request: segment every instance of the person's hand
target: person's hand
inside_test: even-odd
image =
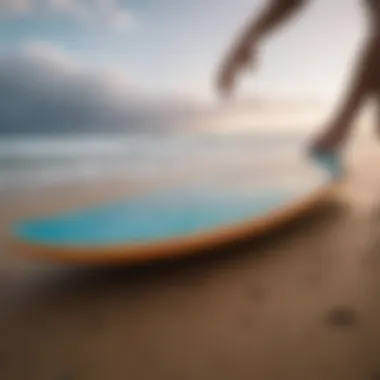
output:
[[[224,61],[218,74],[217,83],[218,92],[224,96],[229,96],[233,90],[235,86],[237,76],[246,68],[255,64],[256,56],[256,43],[251,41],[247,41],[243,40],[228,54],[226,60]]]

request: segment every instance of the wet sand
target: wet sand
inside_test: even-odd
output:
[[[5,243],[6,229],[10,222],[26,213],[48,212],[65,206],[64,202],[88,202],[124,194],[127,188],[117,184],[98,186],[95,192],[88,188],[52,190],[42,194],[32,193],[1,199],[0,297],[0,380],[53,380],[216,379],[325,380],[380,379],[380,216],[379,179],[374,174],[375,168],[372,158],[366,157],[358,165],[332,201],[307,218],[268,238],[186,260],[128,268],[88,269],[55,267],[29,262],[14,254]],[[127,187],[129,191],[143,191]]]

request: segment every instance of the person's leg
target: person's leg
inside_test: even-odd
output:
[[[379,62],[380,48],[379,38],[371,37],[367,43],[358,63],[356,70],[353,76],[353,80],[340,106],[325,130],[322,133],[312,144],[312,150],[317,151],[325,151],[330,152],[339,149],[346,141],[352,129],[354,120],[361,108],[363,104],[372,94],[374,83],[378,81],[378,73],[379,67],[377,63]]]
[[[375,129],[374,134],[380,141],[380,85],[374,89],[373,100],[374,109],[375,117]]]

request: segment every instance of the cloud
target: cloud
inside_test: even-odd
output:
[[[0,56],[0,133],[38,132],[111,131],[130,131],[147,132],[177,130],[187,127],[188,123],[200,116],[201,109],[195,102],[176,96],[165,96],[144,90],[130,80],[124,72],[110,69],[106,71],[91,71],[62,50],[48,44],[34,42],[27,45],[17,52]]]
[[[137,21],[136,15],[121,4],[120,0],[0,0],[0,11],[1,15],[16,16],[27,13],[46,13],[51,16],[56,15],[65,15],[76,19],[86,23],[92,23],[96,22],[114,28],[112,29],[123,30],[136,25]]]
[[[13,13],[15,14],[24,13],[31,10],[31,5],[32,5],[30,0],[0,0],[0,12],[5,13]]]
[[[315,100],[295,98],[277,98],[273,96],[240,99],[235,102],[216,104],[202,103],[201,98],[174,94],[156,93],[143,87],[126,73],[124,68],[111,67],[96,70],[86,66],[66,51],[52,44],[36,41],[27,43],[20,49],[11,53],[0,50],[0,134],[29,133],[103,132],[160,132],[213,129],[218,130],[260,129],[271,128],[275,129],[318,124],[326,111],[326,107]]]
[[[123,29],[131,26],[136,23],[135,15],[121,5],[119,0],[48,0],[46,5],[48,10],[54,13],[60,13],[69,15],[78,18],[83,21],[90,22],[97,20],[107,24],[117,29]]]

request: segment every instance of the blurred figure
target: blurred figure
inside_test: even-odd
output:
[[[331,121],[325,127],[322,132],[313,142],[311,147],[312,151],[324,153],[334,152],[343,146],[348,137],[355,118],[363,105],[364,101],[371,97],[376,97],[379,104],[378,118],[380,118],[380,0],[364,0],[368,13],[368,37],[363,51],[362,51],[351,79],[351,83],[343,97],[340,105],[334,114]],[[229,96],[233,89],[238,75],[245,69],[255,64],[258,49],[263,39],[306,5],[309,0],[272,0],[259,16],[250,23],[241,37],[228,54],[222,65],[218,78],[218,89],[225,96]],[[377,131],[380,138],[380,120],[377,120]]]

